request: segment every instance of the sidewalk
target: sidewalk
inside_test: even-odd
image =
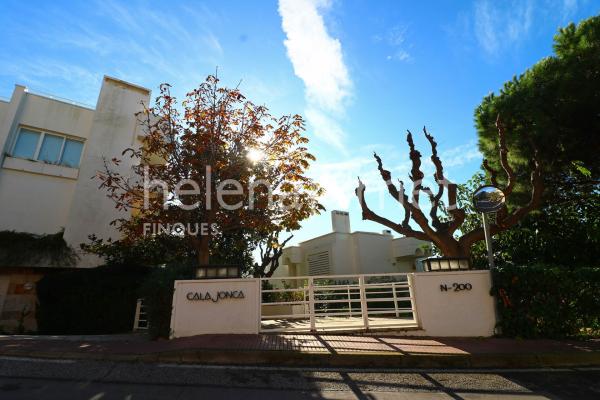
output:
[[[293,334],[275,335],[206,335],[170,340],[151,341],[140,335],[64,336],[0,336],[0,356],[84,359],[123,361],[227,364],[258,364],[303,366],[417,368],[507,368],[600,366],[600,340],[582,341],[526,340],[491,338],[407,338],[403,337]]]

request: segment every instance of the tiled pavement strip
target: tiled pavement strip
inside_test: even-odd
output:
[[[273,352],[286,352],[320,354],[357,354],[374,353],[396,355],[457,355],[480,354],[526,354],[600,352],[600,340],[581,341],[528,340],[493,338],[480,339],[474,338],[421,338],[378,336],[324,335],[300,334],[268,334],[266,335],[206,335],[170,340],[151,341],[140,335],[72,336],[0,336],[0,354],[15,355],[39,352],[50,353],[97,353],[121,355],[130,354],[147,354],[171,352],[206,350]]]

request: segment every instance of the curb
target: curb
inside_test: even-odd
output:
[[[569,353],[511,354],[462,354],[458,355],[428,354],[412,354],[408,355],[370,352],[346,354],[308,353],[289,351],[238,351],[209,349],[211,350],[186,350],[171,352],[140,354],[119,354],[68,352],[61,353],[51,352],[35,352],[1,351],[0,356],[31,358],[83,360],[126,362],[196,364],[231,365],[256,365],[308,367],[343,367],[366,368],[491,368],[544,368],[600,366],[600,351]]]

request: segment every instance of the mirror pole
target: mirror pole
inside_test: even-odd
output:
[[[483,227],[484,228],[485,240],[487,251],[489,266],[490,270],[495,268],[492,245],[492,239],[490,230],[489,221],[486,213],[482,213]]]

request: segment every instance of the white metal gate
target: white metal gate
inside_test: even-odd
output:
[[[341,275],[331,276],[310,276],[261,279],[261,332],[287,332],[344,331],[391,328],[408,328],[417,327],[417,316],[412,285],[412,274],[402,273],[386,274]]]

